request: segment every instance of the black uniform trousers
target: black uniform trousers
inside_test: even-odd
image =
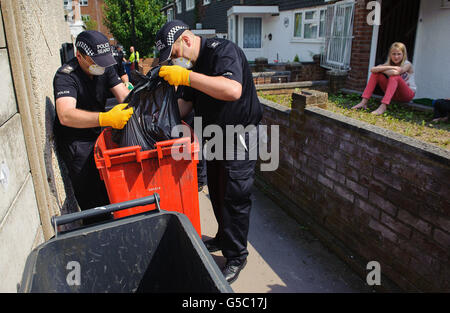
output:
[[[228,260],[234,259],[245,260],[248,254],[247,242],[250,214],[252,203],[251,196],[251,192],[254,181],[254,176],[256,161],[249,158],[249,149],[256,149],[256,146],[250,147],[248,133],[245,137],[247,149],[243,150],[238,139],[236,144],[237,148],[231,152],[235,155],[239,152],[245,151],[245,160],[236,159],[230,160],[207,160],[207,183],[210,198],[218,225],[218,231],[215,238],[218,242],[224,256]]]
[[[99,172],[95,165],[94,152],[95,141],[84,140],[74,141],[60,141],[58,143],[58,149],[68,169],[69,175],[76,199],[81,210],[85,210],[106,205],[110,203],[104,182],[100,178]],[[86,225],[102,221],[107,220],[112,216],[109,213],[98,217],[84,219],[82,223]]]

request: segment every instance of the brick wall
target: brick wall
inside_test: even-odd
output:
[[[114,36],[110,33],[108,28],[103,24],[103,17],[104,19],[103,11],[102,7],[104,6],[104,1],[102,0],[91,0],[89,1],[88,2],[88,6],[80,6],[81,14],[84,15],[89,15],[91,19],[97,22],[97,28],[96,30],[102,33],[109,39],[113,38]],[[112,41],[110,40],[111,45],[112,44],[116,44],[117,42],[116,40]]]
[[[326,70],[320,66],[320,59],[316,57],[314,62],[310,62],[294,64],[271,64],[257,65],[252,67],[252,71],[254,72],[254,84],[260,84],[278,83],[289,82],[312,81],[327,80]],[[270,75],[269,71],[274,71],[274,75]],[[259,73],[255,72],[259,69]]]
[[[355,4],[355,8],[353,32],[354,37],[352,41],[351,63],[350,64],[351,69],[347,79],[346,88],[350,89],[363,91],[367,82],[367,76],[369,65],[373,26],[367,25],[367,15],[371,12],[365,8],[369,0],[357,0]]]
[[[396,286],[408,291],[450,291],[450,168],[450,155],[448,151],[425,144],[388,131],[317,108],[305,108],[306,97],[294,93],[292,109],[280,108],[261,98],[261,102],[266,103],[262,125],[280,125],[280,167],[274,172],[258,172],[258,182],[294,217],[302,224],[307,224],[309,229],[356,270],[364,280],[368,272],[365,267],[369,261],[377,261],[381,264],[382,280],[380,289],[391,290]]]

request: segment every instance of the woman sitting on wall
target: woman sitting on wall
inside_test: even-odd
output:
[[[379,85],[385,94],[378,109],[372,112],[372,114],[379,115],[383,114],[392,100],[403,102],[409,102],[414,98],[416,91],[413,66],[407,59],[407,52],[404,44],[399,42],[394,42],[390,48],[387,62],[382,65],[376,66],[371,69],[371,76],[362,96],[362,101],[358,104],[352,107],[352,109],[357,109],[362,108],[367,109],[367,104],[376,86]]]

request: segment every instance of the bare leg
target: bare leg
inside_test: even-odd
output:
[[[367,107],[368,99],[364,98],[362,98],[361,102],[351,108],[352,109],[361,109],[359,108],[367,109]]]
[[[378,115],[382,115],[387,109],[387,105],[383,103],[381,103],[381,104],[375,111],[371,112],[371,114]]]

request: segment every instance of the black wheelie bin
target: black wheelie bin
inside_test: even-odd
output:
[[[57,234],[53,238],[34,249],[28,257],[20,286],[19,292],[52,292],[63,293],[80,292],[84,293],[113,292],[135,293],[144,292],[228,293],[233,292],[187,217],[180,213],[159,210],[159,195],[155,194],[144,198],[113,204],[76,213],[53,217],[52,222],[56,231],[58,225],[69,223],[79,219],[133,207],[156,203],[156,210],[92,225]]]

